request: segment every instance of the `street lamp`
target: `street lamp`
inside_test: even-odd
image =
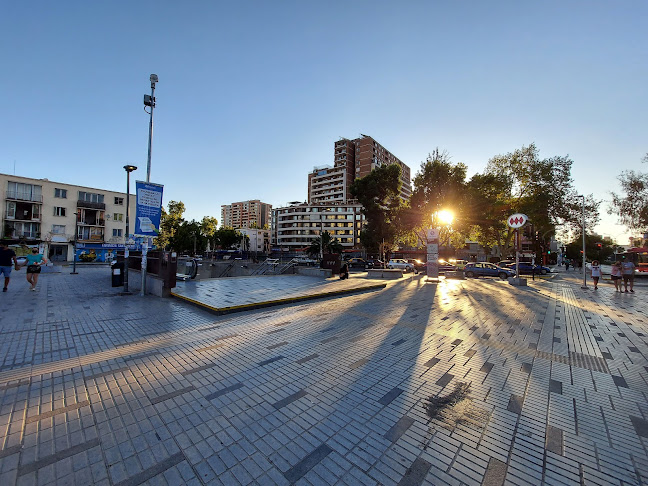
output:
[[[77,251],[78,231],[78,224],[80,216],[80,211],[78,208],[75,214],[75,229],[74,242],[73,265],[73,269],[71,273],[71,274],[75,275],[79,273],[76,270],[76,255]]]
[[[128,242],[130,227],[129,208],[130,204],[130,173],[138,169],[137,167],[132,165],[126,165],[123,167],[127,174],[127,183],[126,216],[126,226],[124,258],[124,290],[121,295],[129,295],[130,293],[128,287],[128,271],[129,267],[128,265],[129,253]]]
[[[146,182],[150,183],[151,161],[153,125],[153,113],[155,106],[155,95],[154,97],[155,86],[158,81],[158,77],[155,73],[150,75],[151,89],[151,95],[144,95],[144,109],[146,112],[146,107],[150,106],[150,119],[149,128],[148,149]],[[146,292],[147,262],[148,245],[149,241],[148,236],[142,242],[142,249],[141,272],[142,275],[140,295],[144,296]]]
[[[587,289],[586,278],[586,261],[585,228],[585,197],[583,194],[582,197],[582,250],[583,255],[582,259],[583,281],[582,289]]]

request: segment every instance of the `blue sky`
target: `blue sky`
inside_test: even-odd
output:
[[[640,159],[648,152],[646,32],[648,5],[645,1],[449,2],[328,1],[60,2],[5,2],[0,19],[0,53],[3,67],[0,79],[0,173],[17,174],[124,192],[126,162],[139,166],[134,178],[145,180],[149,117],[143,111],[142,96],[149,91],[149,73],[158,73],[151,181],[165,185],[165,205],[171,199],[185,202],[187,219],[220,216],[220,205],[255,198],[278,206],[307,197],[307,173],[316,165],[333,164],[333,142],[340,137],[355,138],[361,133],[370,135],[415,170],[435,147],[448,151],[455,162],[467,163],[470,174],[482,171],[490,157],[536,142],[542,156],[568,155],[574,160],[573,175],[578,190],[608,201],[622,169],[648,170]],[[603,204],[600,231],[625,243],[626,230],[607,215]]]

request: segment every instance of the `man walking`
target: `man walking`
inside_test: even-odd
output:
[[[3,292],[7,292],[7,288],[9,283],[12,269],[12,261],[13,259],[13,264],[16,270],[19,269],[17,260],[16,255],[14,251],[10,249],[4,241],[0,241],[0,275],[4,275],[4,283]]]
[[[630,284],[630,288],[629,292],[634,293],[633,287],[634,285],[634,277],[635,267],[634,263],[630,260],[624,260],[622,264],[622,275],[625,288],[625,293],[628,293],[628,283]]]

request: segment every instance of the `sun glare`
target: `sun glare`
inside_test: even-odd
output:
[[[454,214],[451,211],[447,210],[442,210],[437,213],[437,217],[439,222],[445,225],[447,225],[451,224],[454,218]]]

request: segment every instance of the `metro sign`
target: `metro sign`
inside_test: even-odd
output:
[[[508,217],[507,222],[508,226],[515,229],[519,228],[525,225],[528,220],[528,216],[525,215],[525,214],[517,213]]]

